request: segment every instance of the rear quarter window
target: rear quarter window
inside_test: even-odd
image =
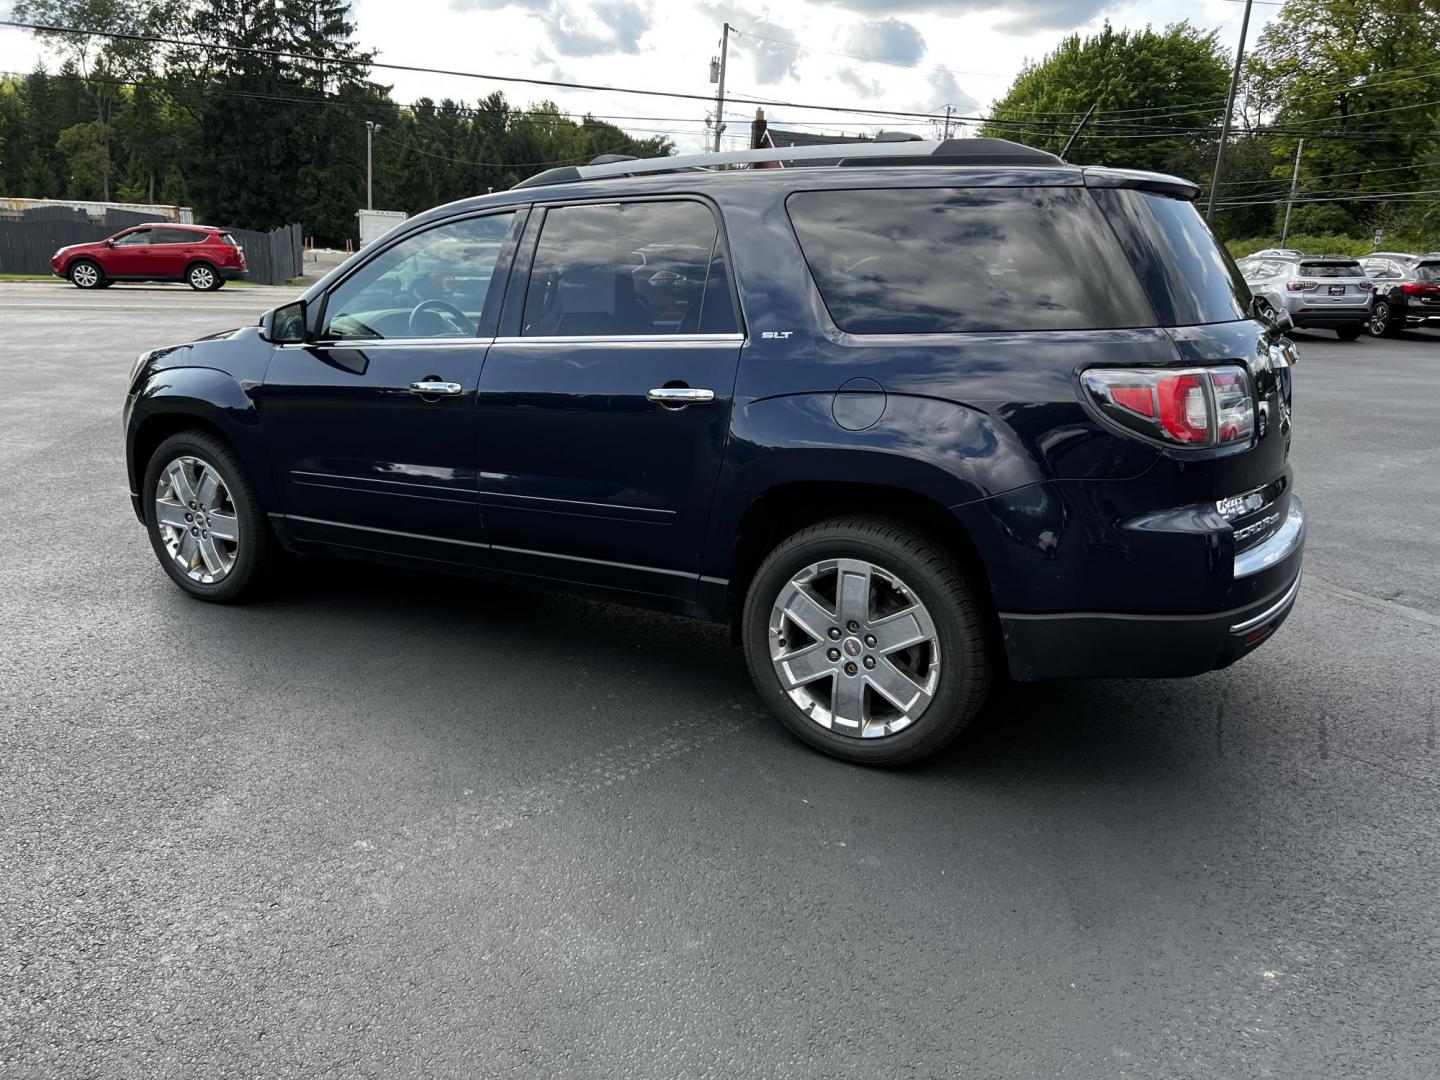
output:
[[[1066,330],[1119,328],[1154,325],[1154,314],[1107,225],[1083,188],[908,188],[798,192],[787,198],[787,209],[819,292],[836,326],[854,334]]]
[[[1186,199],[1135,189],[1096,189],[1094,193],[1158,314],[1163,326],[1184,326],[1249,319],[1251,293],[1234,261],[1217,241],[1194,205]]]

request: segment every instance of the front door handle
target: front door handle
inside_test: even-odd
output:
[[[427,378],[427,380],[412,382],[409,387],[410,392],[427,396],[454,396],[463,393],[464,388],[461,383],[443,381]]]
[[[712,403],[716,397],[713,390],[696,388],[668,386],[649,390],[646,397],[650,401],[671,408],[682,408],[689,405]]]

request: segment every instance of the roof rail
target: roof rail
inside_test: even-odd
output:
[[[679,155],[644,159],[602,161],[598,157],[595,164],[550,169],[516,183],[515,189],[606,178],[771,162],[822,162],[848,166],[942,165],[1059,166],[1066,163],[1053,154],[1004,139],[969,138],[938,141],[905,141],[873,140],[851,143]]]

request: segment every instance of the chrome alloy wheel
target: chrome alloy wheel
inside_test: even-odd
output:
[[[215,284],[215,273],[206,266],[196,266],[191,271],[189,277],[191,285],[198,290],[208,290]]]
[[[780,591],[768,619],[770,659],[783,689],[797,707],[815,723],[835,733],[860,738],[876,738],[894,734],[914,724],[933,700],[940,678],[940,650],[935,624],[920,598],[895,575],[865,560],[832,559],[814,563],[794,575]]]
[[[239,521],[228,488],[215,468],[197,457],[181,456],[169,462],[161,472],[155,495],[154,512],[159,532],[167,551],[181,572],[194,581],[203,584],[215,584],[224,579],[234,566],[239,549]]]
[[[98,269],[89,263],[82,263],[75,266],[71,272],[72,281],[77,285],[83,288],[88,288],[96,286],[100,279]]]

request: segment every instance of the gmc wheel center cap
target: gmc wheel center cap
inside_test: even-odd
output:
[[[847,655],[852,657],[859,656],[862,650],[861,642],[856,638],[852,637],[845,640],[843,644],[843,650]]]

